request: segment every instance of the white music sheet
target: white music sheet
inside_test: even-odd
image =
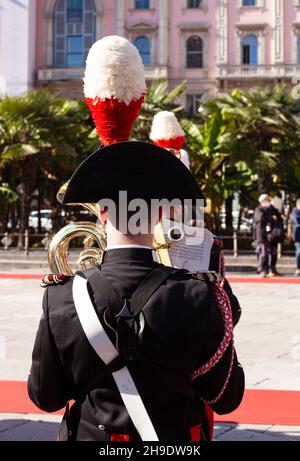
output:
[[[179,228],[183,233],[183,238],[174,242],[173,246],[169,249],[169,253],[173,267],[184,268],[192,272],[198,271],[199,272],[208,272],[210,259],[211,250],[213,243],[213,234],[208,229],[202,228],[197,228],[172,221],[165,218],[162,220],[162,225],[166,241],[169,241],[168,234],[169,230],[173,228]]]

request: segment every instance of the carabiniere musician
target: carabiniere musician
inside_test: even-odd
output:
[[[244,390],[244,372],[238,361],[233,342],[233,327],[238,317],[238,303],[226,281],[206,279],[199,274],[161,265],[153,259],[153,227],[151,222],[147,233],[134,234],[123,230],[120,221],[113,219],[108,210],[101,215],[107,238],[107,246],[100,264],[93,268],[77,272],[74,277],[54,276],[48,277],[43,303],[43,314],[39,325],[33,352],[32,365],[28,381],[28,392],[33,402],[44,411],[51,412],[66,408],[58,440],[95,441],[165,441],[185,442],[211,439],[207,414],[207,407],[219,414],[230,413],[240,405]],[[63,203],[94,203],[110,198],[116,205],[120,191],[126,191],[129,199],[143,199],[148,205],[152,199],[205,199],[189,169],[169,151],[153,144],[128,141],[132,126],[143,102],[146,89],[143,66],[138,51],[124,38],[114,36],[105,38],[95,43],[89,52],[84,83],[86,100],[90,108],[103,146],[87,158],[73,174],[63,197]],[[157,223],[162,217],[158,208],[155,218]]]

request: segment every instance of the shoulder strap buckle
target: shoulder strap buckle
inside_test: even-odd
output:
[[[110,327],[116,331],[117,337],[117,346],[126,361],[133,361],[138,359],[139,353],[140,314],[148,301],[158,288],[173,274],[179,270],[172,267],[167,267],[162,265],[158,265],[144,278],[135,291],[130,299],[122,299],[115,289],[103,275],[100,268],[88,271],[85,275],[93,291],[103,298],[107,306],[106,314],[106,320]]]

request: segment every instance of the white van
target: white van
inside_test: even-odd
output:
[[[43,231],[48,231],[49,233],[52,229],[52,217],[51,219],[52,214],[52,210],[50,209],[44,209],[40,211],[41,221],[41,226]],[[33,229],[35,231],[39,230],[38,229],[38,211],[37,210],[31,212],[29,218],[29,228]]]

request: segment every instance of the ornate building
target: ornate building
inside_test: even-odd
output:
[[[36,0],[25,0],[19,1],[1,0],[0,5],[0,96],[3,94],[17,94],[27,92],[34,84],[36,64],[35,59],[35,35],[36,13]]]
[[[125,36],[135,44],[139,50],[145,65],[146,77],[148,81],[161,77],[168,78],[172,87],[186,79],[188,83],[188,93],[185,103],[189,111],[197,111],[203,96],[214,93],[217,88],[217,45],[218,27],[224,26],[227,8],[218,0],[69,0],[37,0],[37,85],[41,86],[46,85],[77,97],[82,95],[81,80],[87,51],[92,41],[110,33]]]
[[[21,41],[20,45],[25,54],[27,46],[32,47],[32,37],[35,33],[35,47],[29,50],[35,57],[34,66],[27,64],[29,75],[28,86],[33,77],[36,86],[46,86],[74,97],[82,98],[82,79],[87,51],[94,41],[106,35],[116,34],[125,36],[137,46],[145,65],[147,81],[163,76],[168,79],[171,87],[183,80],[187,80],[188,90],[185,103],[188,110],[196,112],[201,104],[201,99],[211,95],[220,90],[224,91],[236,87],[248,88],[258,83],[269,84],[280,81],[290,82],[295,74],[300,73],[300,0],[295,0],[18,0],[15,5],[21,11],[21,4],[28,6],[27,34],[29,38]],[[16,40],[12,27],[10,48],[4,46],[5,32],[11,24],[17,23],[21,14],[5,22],[5,11],[0,10],[0,84],[8,71],[1,72],[8,48],[12,56],[18,56],[12,49]],[[19,56],[11,60],[19,65]]]

